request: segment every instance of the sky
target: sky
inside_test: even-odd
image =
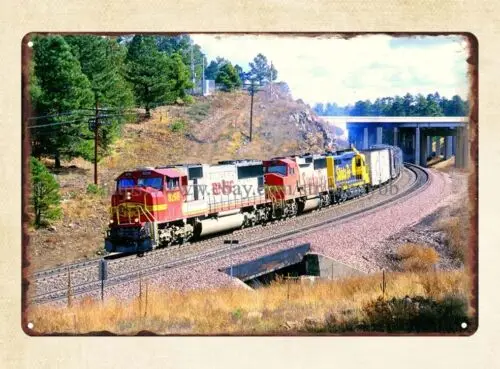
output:
[[[335,102],[341,106],[368,99],[372,101],[379,97],[421,93],[425,95],[438,91],[442,96],[450,98],[455,94],[467,99],[468,88],[466,59],[468,55],[466,39],[460,36],[438,36],[404,37],[398,38],[386,35],[372,35],[360,36],[346,40],[329,36],[310,37],[259,35],[222,35],[192,34],[192,40],[200,45],[209,62],[218,56],[226,58],[234,64],[239,64],[246,72],[249,68],[248,64],[259,53],[264,54],[274,65],[278,72],[278,81],[284,81],[288,84],[295,99],[301,99],[311,105],[320,102]]]

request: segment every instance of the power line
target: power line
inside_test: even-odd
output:
[[[69,121],[58,122],[30,125],[26,127],[29,129],[59,126],[67,124],[82,123],[86,118],[84,117],[95,117],[95,107],[94,109],[86,108],[82,108],[70,112],[66,112],[41,116],[31,117],[27,120],[35,120],[51,118],[55,118],[72,115],[80,115],[82,118]],[[102,119],[116,117],[119,119],[124,119],[128,115],[139,114],[137,110],[144,107],[138,106],[137,107],[124,109],[117,107],[107,107],[99,108],[100,113],[110,111],[112,114],[107,113],[98,116],[98,119]],[[150,108],[157,108],[157,107],[171,104],[171,102],[164,101],[162,102],[156,102],[151,104]],[[93,113],[80,113],[83,111],[92,111]]]
[[[71,124],[77,122],[82,122],[82,120],[80,119],[76,120],[63,122],[59,122],[47,124],[36,125],[28,126],[27,128],[31,129],[34,128],[39,128],[51,126],[62,125],[67,124]]]
[[[76,114],[75,111],[71,111],[73,112],[65,112],[56,114],[46,115],[44,116],[30,117],[29,120],[34,120],[48,118],[58,118],[56,117],[71,115]]]
[[[44,127],[61,125],[65,124],[69,124],[81,121],[87,118],[82,118],[70,121],[61,122],[57,122],[44,124],[31,125],[27,127],[29,128],[40,128]],[[123,117],[127,114],[103,114],[105,115],[100,115],[99,118],[119,117]],[[86,114],[82,116],[90,116],[94,118],[95,114]],[[34,117],[37,118],[39,117]]]

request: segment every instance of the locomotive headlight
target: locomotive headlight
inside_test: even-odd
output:
[[[130,200],[131,198],[131,194],[132,193],[128,192],[126,194],[126,200]]]
[[[112,220],[111,218],[109,221],[109,224],[113,224],[114,222],[113,218]]]
[[[139,218],[135,218],[134,220],[137,224],[139,222]]]

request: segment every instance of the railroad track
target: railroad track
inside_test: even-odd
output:
[[[93,292],[102,288],[130,281],[142,277],[149,276],[173,268],[195,265],[260,248],[289,239],[300,233],[308,233],[329,225],[334,222],[339,223],[381,207],[388,206],[397,201],[410,196],[429,185],[429,176],[425,170],[412,164],[406,164],[407,170],[395,181],[357,199],[292,218],[276,222],[266,226],[254,227],[233,232],[229,238],[239,238],[239,245],[221,246],[223,240],[228,238],[228,234],[189,244],[161,249],[148,253],[143,257],[129,256],[107,261],[108,277],[104,282],[100,280],[99,269],[100,259],[89,260],[32,274],[30,290],[35,293],[27,297],[32,303],[36,304],[67,299],[68,292],[73,296]],[[396,186],[402,186],[403,190],[393,194],[388,191]]]

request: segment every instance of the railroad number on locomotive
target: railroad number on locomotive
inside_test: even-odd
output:
[[[180,201],[180,192],[172,192],[174,193],[169,193],[167,194],[167,198],[168,202],[175,202]]]

